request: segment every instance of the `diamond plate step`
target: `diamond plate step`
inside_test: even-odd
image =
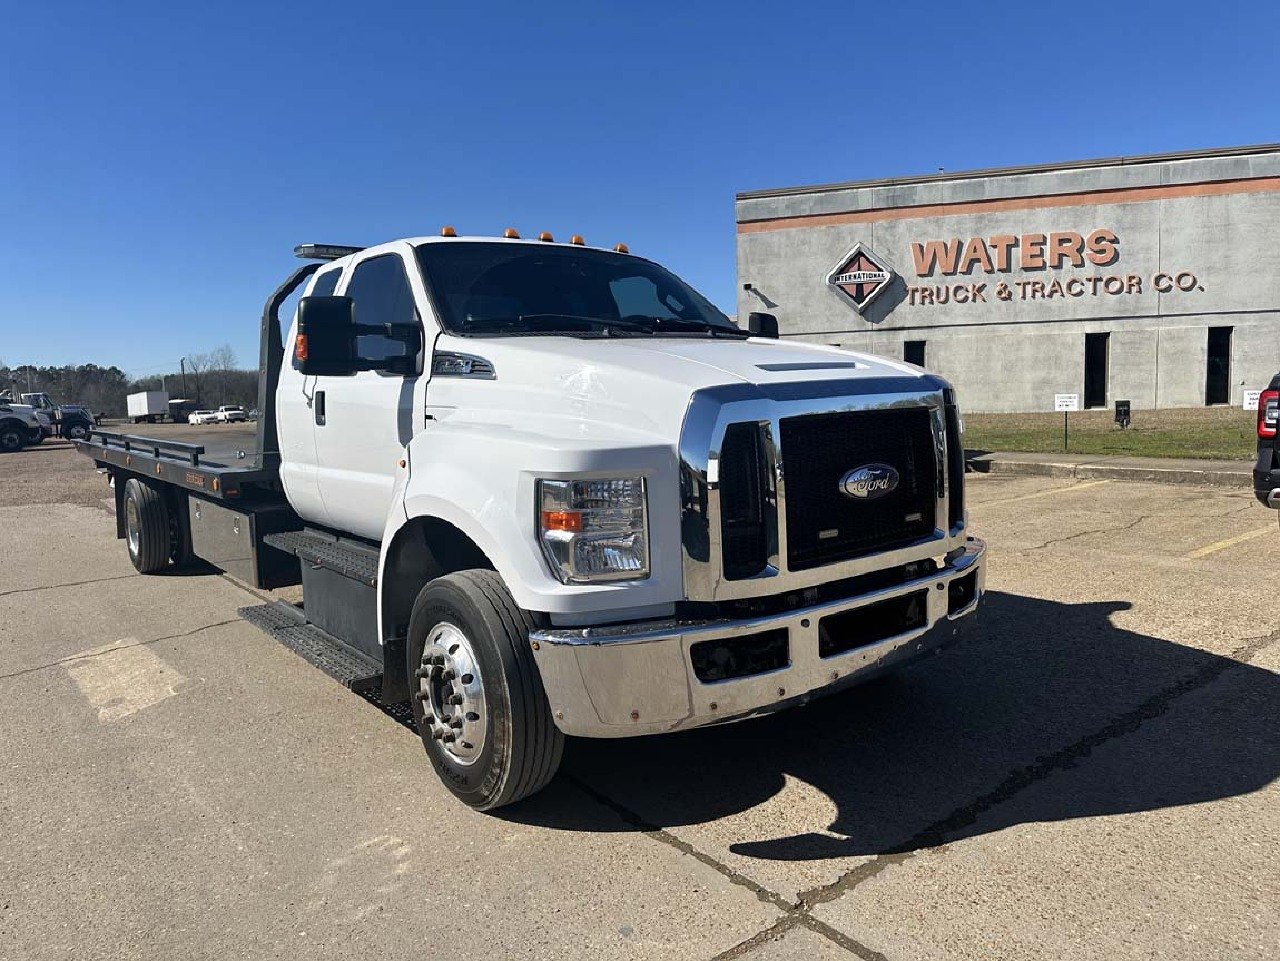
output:
[[[292,531],[265,535],[263,539],[268,544],[287,553],[296,555],[303,561],[335,572],[370,586],[376,586],[379,554],[371,548],[345,541],[338,541],[331,537],[311,531]]]
[[[306,622],[304,613],[290,605],[278,601],[272,603],[242,608],[238,612],[243,618],[348,688],[359,693],[381,691],[382,667],[375,660],[356,650],[312,624]]]

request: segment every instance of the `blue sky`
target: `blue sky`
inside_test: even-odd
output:
[[[731,312],[735,301],[733,194],[755,188],[1280,140],[1280,30],[1270,5],[1162,3],[1049,4],[869,3],[468,3],[77,3],[0,1],[0,358],[11,364],[96,362],[140,374],[175,368],[179,357],[230,342],[245,367],[256,361],[257,320],[264,297],[294,265],[290,249],[300,241],[371,243],[455,225],[464,233],[498,234],[504,226],[615,243],[664,262]]]

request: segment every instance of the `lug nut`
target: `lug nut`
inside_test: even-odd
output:
[[[456,736],[451,732],[445,732],[441,737],[442,742],[447,743],[451,743],[456,740]]]
[[[462,695],[456,694],[448,696],[447,703],[453,705],[461,705],[464,699],[463,699]]]
[[[430,664],[437,666],[443,666],[445,662],[444,656],[438,654],[432,656],[430,660]]]
[[[432,738],[437,740],[441,739],[444,733],[441,729],[432,729],[431,734]]]
[[[460,717],[450,722],[450,727],[457,729],[461,729],[463,726],[463,721]]]
[[[441,677],[443,681],[451,681],[458,675],[451,669],[447,669],[442,672]]]
[[[430,666],[422,666],[415,672],[415,676],[420,679],[429,676],[431,672]]]

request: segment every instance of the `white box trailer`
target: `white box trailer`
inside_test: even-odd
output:
[[[127,414],[132,423],[146,422],[153,423],[162,420],[169,410],[169,395],[165,390],[134,392],[127,396]]]

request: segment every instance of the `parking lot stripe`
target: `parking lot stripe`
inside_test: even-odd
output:
[[[1237,536],[1219,541],[1191,551],[1184,555],[1182,559],[1197,559],[1226,549],[1236,545],[1274,532],[1276,528],[1268,526],[1269,527],[1253,530]]]
[[[985,502],[975,502],[972,506],[976,509],[980,510],[985,507],[1002,505],[1031,499],[1072,492],[1111,483],[1110,479],[1104,479],[1071,485],[1066,487],[1049,489],[1028,494]]]

